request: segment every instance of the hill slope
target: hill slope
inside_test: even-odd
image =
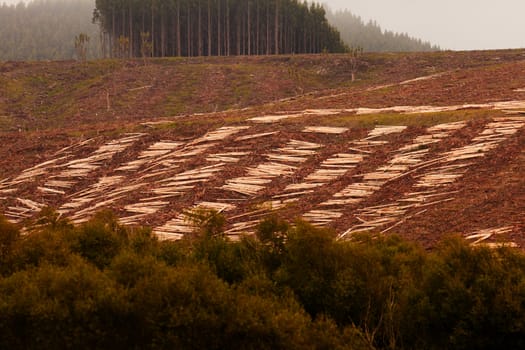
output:
[[[347,56],[302,56],[241,59],[157,60],[144,66],[137,62],[100,61],[81,66],[73,63],[5,64],[0,67],[4,100],[0,101],[2,119],[1,182],[2,212],[13,221],[26,222],[47,204],[80,223],[105,206],[114,209],[124,223],[149,225],[163,238],[177,238],[193,230],[183,213],[199,206],[224,212],[231,237],[251,231],[256,221],[274,211],[291,220],[301,216],[317,224],[333,227],[345,239],[362,230],[402,234],[430,245],[446,233],[479,234],[489,242],[512,242],[523,247],[525,182],[522,177],[525,143],[525,76],[525,51],[502,51],[496,52],[444,53],[364,56],[356,84],[350,84]]]

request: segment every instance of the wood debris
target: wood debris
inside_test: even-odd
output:
[[[488,248],[494,249],[505,248],[519,248],[519,246],[517,243],[513,242],[488,242],[486,243],[481,243],[478,245],[482,245]]]
[[[342,211],[345,206],[352,205],[356,205],[376,192],[385,184],[406,174],[425,163],[426,156],[429,150],[428,145],[441,141],[467,124],[463,122],[436,125],[427,129],[426,133],[415,138],[411,143],[396,150],[390,160],[383,166],[378,167],[375,171],[363,174],[361,182],[352,183],[345,188],[333,195],[332,198],[320,204],[321,207],[329,208],[333,211]],[[407,128],[403,126],[387,127],[380,126],[369,133],[368,139],[374,138],[378,136],[397,132],[401,132]],[[319,222],[330,223],[334,217],[328,216],[322,220],[316,220]],[[373,224],[363,227],[368,230],[376,224],[378,219],[373,219]]]
[[[525,101],[521,100],[515,101],[505,101],[481,104],[469,104],[446,106],[397,106],[382,108],[357,108],[354,110],[356,114],[361,115],[368,114],[391,113],[419,114],[428,113],[448,112],[469,109],[495,109],[499,110],[512,109],[521,109],[525,108]]]
[[[277,134],[280,132],[276,131],[274,132],[268,132],[255,134],[238,137],[234,140],[237,141],[242,141],[251,140],[253,139],[265,137]]]
[[[222,141],[227,138],[233,135],[242,131],[251,128],[248,126],[225,126],[213,131],[209,132],[203,136],[194,140],[194,141],[190,142],[190,145],[194,145],[202,143],[208,143],[218,141]]]
[[[343,213],[333,211],[325,210],[312,210],[307,213],[303,215],[303,218],[307,220],[311,223],[315,225],[324,226],[337,219],[342,217]]]
[[[388,126],[384,125],[384,126],[379,125],[381,126],[376,126],[374,129],[369,132],[368,137],[364,139],[367,140],[379,137],[396,133],[400,133],[406,130],[407,126]]]
[[[294,118],[298,118],[304,116],[301,114],[283,114],[281,115],[268,115],[251,118],[247,120],[257,123],[273,123],[288,119]]]
[[[18,223],[24,220],[33,217],[37,213],[41,211],[46,205],[38,202],[27,199],[21,198],[16,198],[17,205],[8,206],[6,211],[3,214],[9,221],[14,223]]]
[[[236,208],[236,206],[228,203],[214,202],[200,201],[202,202],[197,203],[195,207],[196,208],[200,208],[208,210],[214,210],[218,212],[228,211],[232,210]]]
[[[214,210],[218,212],[226,211],[234,209],[236,207],[228,203],[208,202],[198,202],[193,208],[186,210],[164,224],[154,229],[153,233],[163,240],[177,240],[183,238],[185,235],[194,233],[198,228],[195,223],[191,218],[191,214],[196,211],[201,209],[208,210]]]
[[[141,152],[136,159],[129,162],[116,169],[116,171],[136,171],[141,167],[174,150],[182,145],[180,142],[166,141],[161,141],[153,144],[149,146],[147,150]]]
[[[418,191],[408,193],[394,202],[380,208],[365,208],[357,211],[356,216],[366,219],[366,223],[356,224],[340,236],[342,238],[353,233],[365,230],[376,229],[386,225],[378,220],[387,219],[393,226],[385,230],[385,232],[414,216],[409,214],[409,212],[451,201],[456,198],[450,196],[458,192],[446,191],[446,187],[460,179],[472,164],[470,160],[484,157],[490,151],[496,148],[525,125],[525,120],[505,119],[498,118],[487,124],[484,130],[469,144],[444,153],[442,156],[438,156],[439,166],[433,169],[428,169],[418,176],[418,180],[414,186]],[[468,237],[486,240],[490,235],[491,231],[482,231]],[[449,130],[455,130],[451,126]],[[384,213],[387,207],[388,212]]]
[[[11,184],[16,185],[14,184],[19,184],[24,182],[31,181],[35,178],[42,175],[46,175],[51,168],[55,166],[62,161],[68,158],[68,156],[63,156],[58,158],[46,161],[25,170],[11,181]]]
[[[85,206],[94,201],[102,201],[104,197],[112,186],[115,186],[123,181],[124,177],[120,176],[112,176],[108,177],[102,177],[94,184],[83,190],[73,194],[68,197],[72,198],[58,209],[60,213],[65,214],[73,210],[77,210],[82,207]],[[89,212],[89,208],[87,211]],[[89,213],[93,213],[92,211]]]
[[[505,227],[491,228],[479,230],[471,233],[465,236],[465,240],[470,240],[472,245],[479,245],[496,235],[503,235],[513,233],[515,229],[511,226],[507,226]]]
[[[225,233],[229,236],[238,236],[242,234],[253,234],[255,231],[255,227],[259,224],[259,220],[250,220],[252,221],[240,222],[234,223]]]
[[[273,123],[288,119],[303,117],[308,116],[324,116],[335,115],[343,113],[351,113],[355,111],[354,109],[307,109],[307,110],[291,112],[284,112],[280,114],[270,115],[261,116],[248,119],[250,121],[257,123]]]
[[[63,148],[60,150],[54,153],[55,158],[40,163],[23,171],[12,180],[6,179],[0,181],[0,193],[12,193],[17,191],[17,186],[23,183],[32,182],[38,177],[48,175],[51,169],[59,167],[68,159],[72,157],[72,152],[92,142],[95,139],[88,139]]]
[[[205,182],[209,180],[218,172],[223,170],[225,163],[220,163],[186,171],[160,181],[158,186],[151,191],[157,195],[166,195],[171,194],[175,196],[180,195],[181,192],[185,192],[192,189],[197,185]]]
[[[65,194],[65,190],[72,187],[80,179],[84,178],[93,171],[101,167],[116,154],[123,151],[145,134],[136,133],[134,134],[127,134],[123,137],[119,139],[111,141],[101,146],[88,157],[79,159],[72,160],[65,164],[64,169],[58,174],[50,177],[43,187],[38,187],[40,191],[46,194]]]
[[[178,240],[183,238],[187,234],[191,234],[195,232],[196,228],[193,224],[188,218],[185,214],[178,214],[175,218],[170,220],[163,225],[153,229],[153,234],[158,236],[160,240]]]
[[[279,148],[268,154],[266,156],[269,161],[247,169],[246,174],[247,175],[228,180],[221,188],[248,196],[254,196],[265,188],[274,179],[280,176],[290,176],[297,170],[297,166],[286,163],[303,163],[311,156],[315,155],[318,149],[323,146],[318,144],[309,142],[295,140],[291,140],[283,147]]]
[[[371,152],[362,150],[355,147],[357,145],[371,147],[382,145],[389,141],[376,141],[379,143],[370,143],[372,139],[398,132],[403,132],[406,128],[405,126],[378,126],[370,131],[364,139],[351,141],[347,149],[356,153],[341,153],[335,154],[321,163],[320,167],[304,178],[303,182],[289,185],[284,190],[285,194],[276,195],[273,199],[278,200],[286,197],[286,203],[297,201],[303,196],[314,191],[297,191],[300,190],[306,190],[322,186],[343,176],[349,171],[361,163]],[[356,203],[355,199],[335,199],[328,205],[344,205],[352,203]]]
[[[153,177],[164,176],[171,173],[179,168],[181,164],[207,151],[217,145],[217,141],[222,141],[227,138],[249,128],[248,126],[237,126],[235,127],[224,127],[208,132],[203,136],[188,143],[183,147],[174,150],[158,157],[150,161],[147,167],[143,169],[141,179],[145,180]],[[233,162],[233,158],[238,157],[230,155],[231,156],[227,156],[229,162]],[[221,160],[220,162],[225,162],[225,160]]]
[[[212,154],[205,159],[209,162],[218,162],[231,163],[235,163],[239,161],[241,157],[245,156],[249,154],[248,152],[229,152],[225,153],[220,153]]]
[[[495,109],[499,110],[512,109],[521,109],[525,108],[525,101],[519,100],[515,101],[505,101],[480,104],[469,104],[445,106],[396,106],[381,108],[365,108],[365,107],[349,109],[324,109],[289,112],[281,114],[269,115],[252,118],[248,120],[257,123],[273,123],[288,119],[316,115],[322,116],[331,115],[335,115],[343,113],[353,113],[360,115],[387,113],[419,114],[428,113],[448,112],[469,109]],[[391,86],[391,84],[371,88],[368,90],[375,90]],[[418,80],[418,78],[403,82],[400,84],[408,84]]]
[[[16,177],[0,180],[0,194],[16,193],[20,184],[38,179],[33,186],[39,191],[33,199],[62,196],[67,200],[58,209],[58,213],[69,215],[74,222],[86,222],[100,207],[113,206],[125,210],[127,216],[120,219],[123,224],[142,224],[169,207],[176,197],[181,196],[187,201],[192,190],[200,190],[193,198],[207,198],[205,202],[195,202],[191,210],[199,208],[212,209],[220,212],[233,210],[239,204],[258,195],[280,177],[294,177],[292,183],[268,201],[269,205],[247,213],[243,212],[234,217],[228,233],[234,237],[243,232],[253,232],[260,216],[316,193],[317,189],[345,176],[355,180],[312,210],[304,214],[305,218],[318,225],[327,225],[345,216],[345,207],[358,205],[382,188],[387,183],[409,175],[415,182],[411,191],[390,203],[379,206],[362,208],[354,212],[356,223],[340,237],[364,230],[391,231],[413,217],[424,213],[429,207],[455,200],[457,193],[449,190],[450,185],[461,179],[470,167],[517,133],[525,124],[525,118],[518,115],[510,115],[499,118],[495,118],[467,145],[450,150],[429,160],[432,147],[465,126],[463,121],[432,126],[409,143],[391,153],[387,162],[366,173],[357,176],[351,172],[379,148],[388,143],[391,135],[405,131],[405,126],[377,126],[361,139],[348,141],[346,149],[330,155],[308,174],[298,173],[303,164],[317,157],[322,144],[294,140],[268,151],[263,162],[246,168],[241,176],[226,180],[221,189],[243,195],[238,198],[221,199],[205,197],[199,186],[216,179],[232,164],[251,154],[248,150],[239,151],[237,147],[221,147],[218,153],[209,152],[225,140],[241,142],[276,135],[278,131],[244,135],[249,126],[224,127],[213,130],[194,140],[185,143],[165,140],[153,143],[138,153],[137,158],[118,166],[112,175],[113,164],[108,168],[107,175],[95,180],[92,173],[102,173],[105,166],[113,162],[113,157],[136,143],[144,134],[127,134],[120,138],[106,143],[85,157],[74,159],[72,153],[92,141],[84,141],[57,152],[55,159],[50,159],[25,170]],[[24,199],[15,199],[10,195],[10,205],[4,214],[11,220],[19,222],[33,216],[46,204]],[[162,237],[173,239],[182,237],[196,229],[182,213],[154,230]],[[349,112],[349,110],[327,110],[293,112],[274,116],[284,119],[297,116],[326,115]],[[308,126],[301,131],[307,133],[342,134],[349,129],[323,126]],[[493,108],[514,110],[525,107],[525,101],[508,101],[488,104]],[[468,237],[477,244],[490,238],[485,231],[478,231]],[[134,203],[125,200],[129,194],[142,189],[145,195]],[[70,195],[81,180],[89,181],[90,185]],[[391,109],[422,112],[425,106],[410,110],[402,106]],[[188,170],[189,161],[201,165]],[[481,108],[480,105],[463,105],[462,108]]]
[[[349,130],[348,129],[348,128],[341,127],[337,127],[317,126],[309,126],[305,128],[304,127],[303,132],[308,133],[314,133],[335,134],[341,134]]]
[[[158,212],[158,211],[168,205],[171,202],[165,201],[151,201],[149,202],[144,202],[132,204],[125,206],[126,211],[133,213],[140,214],[154,214]]]
[[[158,199],[162,200],[183,195],[197,186],[208,181],[219,172],[223,171],[226,164],[239,161],[241,157],[250,154],[246,152],[231,152],[227,153],[222,153],[210,154],[206,160],[214,164],[185,171],[157,181],[152,190],[148,192],[150,196],[138,200],[143,204],[134,204],[140,207],[143,205],[150,205],[158,211],[162,207],[154,207]],[[247,127],[238,127],[234,128],[222,128],[206,135],[202,138],[212,142],[201,144],[202,140],[197,142],[199,144],[183,148],[172,153],[171,156],[180,159],[183,154],[185,158],[188,153],[186,151],[192,148],[198,147],[200,151],[215,145],[214,141],[219,137],[227,137],[246,128]],[[167,169],[155,173],[156,176],[169,173]],[[139,179],[143,181],[147,179],[147,176],[143,176]],[[134,219],[140,219],[135,215],[133,215]],[[173,169],[170,165],[168,168]]]

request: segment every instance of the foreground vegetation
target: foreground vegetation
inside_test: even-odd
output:
[[[525,344],[525,257],[521,252],[504,249],[494,251],[470,247],[458,238],[448,239],[431,252],[395,237],[361,236],[350,242],[335,241],[331,233],[298,221],[294,228],[276,218],[265,219],[258,227],[257,238],[246,237],[238,242],[230,242],[223,234],[224,219],[218,214],[197,215],[201,229],[192,237],[176,242],[159,242],[148,230],[121,227],[110,213],[101,213],[88,223],[75,227],[48,211],[39,220],[39,228],[22,236],[16,227],[0,219],[0,348],[19,349],[103,348],[252,349],[395,349],[463,349],[522,348]]]

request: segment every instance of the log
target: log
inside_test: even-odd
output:
[[[260,138],[277,134],[278,133],[280,132],[276,131],[274,132],[269,132],[256,134],[243,136],[236,138],[235,141],[242,141],[251,140],[256,138]]]
[[[315,133],[336,134],[341,134],[349,130],[347,129],[349,128],[339,127],[318,126],[309,126],[304,128],[302,132],[309,133]]]

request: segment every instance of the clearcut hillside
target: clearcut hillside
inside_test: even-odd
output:
[[[261,218],[275,214],[293,221],[300,217],[320,226],[332,227],[342,240],[351,238],[354,233],[365,231],[405,236],[429,247],[446,234],[462,234],[474,244],[525,246],[525,178],[525,50],[391,54],[364,54],[360,60],[355,82],[351,81],[351,57],[344,55],[282,56],[137,60],[105,60],[86,62],[2,62],[0,66],[0,212],[10,220],[29,227],[42,208],[48,206],[77,223],[84,222],[104,207],[113,210],[124,224],[149,226],[163,239],[178,239],[194,230],[186,215],[199,208],[219,210],[226,218],[227,232],[232,238],[251,233]]]

